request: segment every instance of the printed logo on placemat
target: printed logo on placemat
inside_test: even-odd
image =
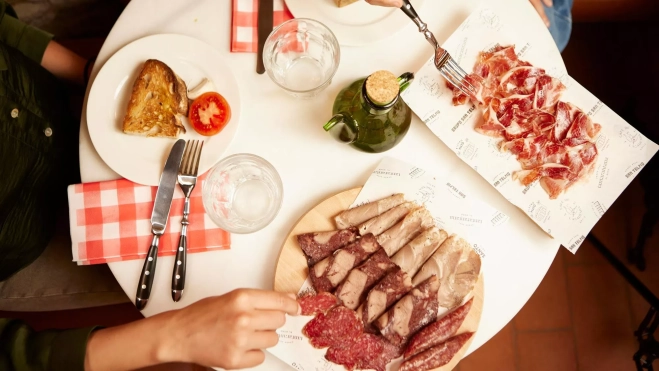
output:
[[[499,16],[490,9],[486,7],[486,9],[481,10],[478,16],[483,25],[484,25],[488,28],[499,31],[503,26],[503,24]]]
[[[409,175],[411,179],[415,179],[420,177],[424,175],[426,172],[425,170],[417,167],[413,167],[409,173]]]
[[[477,146],[471,142],[469,138],[466,138],[459,141],[456,145],[455,150],[456,154],[464,160],[469,161],[473,160],[476,156],[478,151]]]
[[[279,342],[286,344],[292,344],[296,342],[303,341],[303,337],[299,335],[295,335],[292,331],[288,330],[281,330],[281,331],[277,333],[279,337]]]
[[[572,221],[577,221],[581,222],[584,218],[584,214],[582,208],[574,201],[570,199],[565,199],[560,202],[560,209],[563,213],[566,218]]]
[[[544,223],[548,221],[550,216],[550,213],[547,207],[543,205],[540,201],[536,201],[529,204],[527,208],[527,214],[533,218],[536,222],[540,223]]]
[[[633,162],[625,171],[625,177],[628,178],[634,177],[645,165],[645,163],[643,162]]]
[[[591,202],[591,207],[595,215],[599,218],[606,212],[607,208],[607,207],[600,202],[598,201],[595,201]]]
[[[624,126],[618,133],[619,137],[631,148],[639,148],[645,144],[645,140],[643,136],[637,130],[630,126]]]
[[[433,185],[429,184],[428,184],[418,189],[416,193],[417,197],[416,201],[420,204],[422,204],[431,203],[435,196],[435,189]]]
[[[470,227],[483,224],[483,220],[479,218],[469,214],[462,214],[460,215],[453,215],[449,216],[450,220],[458,223],[464,226]]]
[[[463,199],[467,196],[466,195],[451,183],[446,183],[447,186],[450,191],[456,198]]]
[[[583,235],[579,235],[572,238],[566,247],[571,251],[573,251],[577,248],[582,244],[586,237]]]
[[[607,156],[600,161],[596,170],[597,187],[600,189],[605,185],[609,175],[609,166],[608,168],[609,159]]]
[[[392,171],[387,169],[377,169],[372,173],[379,178],[388,179],[396,177],[401,177],[401,173]]]

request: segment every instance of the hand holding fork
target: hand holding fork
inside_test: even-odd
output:
[[[190,211],[190,196],[196,184],[199,164],[204,141],[194,140],[188,140],[186,145],[181,164],[179,169],[178,180],[179,185],[185,196],[182,224],[182,228],[176,255],[172,278],[172,295],[173,301],[177,302],[181,299],[185,283],[187,248],[187,230],[189,223],[188,219]]]

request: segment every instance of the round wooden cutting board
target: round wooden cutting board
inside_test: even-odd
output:
[[[281,292],[289,292],[297,294],[308,275],[308,269],[305,257],[296,240],[296,236],[304,233],[336,230],[334,217],[350,207],[361,191],[361,187],[342,192],[325,200],[304,215],[298,222],[286,238],[280,253],[275,270],[274,289]],[[470,331],[476,333],[482,312],[484,286],[482,273],[473,291],[474,301],[469,313],[457,334]],[[448,371],[453,369],[463,357],[473,338],[454,356],[448,364],[432,371]]]

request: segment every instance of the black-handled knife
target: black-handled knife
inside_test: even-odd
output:
[[[181,235],[179,239],[179,243],[177,251],[172,279],[172,299],[176,302],[180,301],[185,285],[186,270],[187,246],[187,236]]]
[[[179,139],[174,145],[171,150],[167,160],[160,180],[152,213],[151,219],[153,239],[143,266],[137,288],[135,303],[138,310],[144,309],[148,302],[155,274],[157,260],[158,248],[160,237],[164,234],[166,227],[174,191],[177,179],[178,171],[182,158],[185,146],[185,140]]]
[[[259,0],[257,26],[258,43],[257,58],[257,73],[262,74],[266,71],[265,70],[263,59],[263,50],[265,42],[273,29],[273,0]]]

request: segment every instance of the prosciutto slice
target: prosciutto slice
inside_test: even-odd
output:
[[[465,104],[470,98],[482,108],[482,119],[474,129],[481,134],[502,139],[498,147],[503,151],[509,151],[515,155],[522,168],[512,177],[527,186],[537,181],[547,193],[550,199],[555,199],[580,180],[588,177],[594,167],[597,156],[596,140],[601,128],[599,124],[592,122],[586,113],[572,104],[560,100],[562,94],[566,88],[561,81],[547,74],[545,70],[518,59],[513,46],[498,46],[490,51],[481,52],[472,73],[466,77],[478,91],[472,96],[468,97],[449,84],[453,91],[453,101],[454,105]]]

